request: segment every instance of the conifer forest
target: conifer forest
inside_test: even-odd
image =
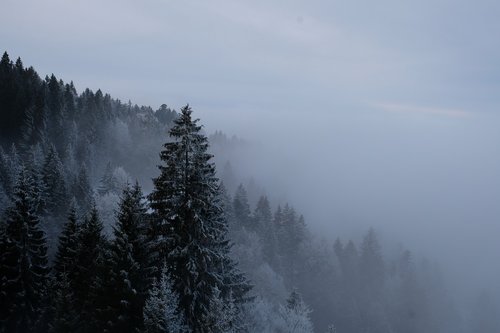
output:
[[[46,3],[4,1],[0,6],[0,141],[0,333],[500,333],[500,267],[498,263],[500,207],[498,88],[500,47],[492,39],[500,30],[500,6],[482,0],[476,5],[446,1],[399,4],[384,0],[380,4],[300,3],[215,1],[212,5],[188,1],[184,3],[143,2],[64,3],[50,0]]]

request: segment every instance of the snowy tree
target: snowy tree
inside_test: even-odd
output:
[[[58,280],[63,276],[71,280],[74,276],[77,256],[79,236],[79,225],[77,219],[77,209],[75,200],[73,200],[71,204],[67,220],[59,237],[59,241],[54,263],[54,271],[55,275]]]
[[[93,332],[102,330],[101,319],[99,316],[102,312],[103,305],[106,303],[103,298],[107,297],[100,292],[104,289],[103,284],[110,279],[105,275],[107,260],[108,241],[103,234],[103,225],[94,206],[89,215],[81,226],[78,239],[78,248],[76,258],[75,276],[73,280],[75,298],[77,307],[76,311],[80,313],[80,319],[79,323],[82,332]]]
[[[160,279],[153,284],[145,303],[143,312],[144,322],[144,333],[179,333],[189,331],[185,328],[183,313],[179,308],[179,301],[177,293],[174,291],[171,279],[165,266],[164,267],[161,272]]]
[[[3,326],[6,332],[29,332],[34,329],[36,322],[42,311],[43,301],[49,269],[48,270],[47,249],[45,235],[41,228],[39,218],[36,213],[34,193],[34,182],[28,171],[22,166],[14,190],[13,205],[6,211],[6,223],[4,227],[0,265],[0,294],[2,299],[1,312]]]
[[[281,305],[279,310],[280,316],[283,320],[281,330],[280,332],[287,333],[313,333],[313,326],[309,316],[311,312],[310,308],[304,303],[299,293],[295,290],[289,295],[291,296],[287,299],[286,306]]]
[[[330,324],[327,329],[327,333],[337,333],[337,330],[334,324]]]
[[[54,294],[52,313],[53,318],[48,326],[48,331],[51,333],[59,333],[74,332],[78,331],[78,322],[79,318],[77,313],[75,310],[75,300],[73,291],[71,286],[71,282],[66,273],[64,273],[59,277],[58,281],[53,289]]]
[[[210,310],[208,314],[204,319],[206,327],[211,329],[213,332],[230,333],[241,332],[243,329],[240,317],[240,312],[235,303],[231,293],[227,299],[222,299],[220,290],[216,288],[214,289],[210,304]]]
[[[111,165],[111,162],[108,162],[106,166],[103,174],[100,180],[98,189],[98,193],[102,196],[109,193],[113,193],[117,191],[117,186],[113,173],[113,169]]]
[[[56,215],[65,213],[67,206],[67,191],[64,173],[64,169],[56,149],[54,145],[51,145],[45,159],[43,167],[43,180],[46,186],[46,194],[45,194],[47,206],[47,210],[51,213]]]
[[[128,187],[124,189],[117,214],[117,223],[114,227],[114,239],[111,245],[110,254],[112,289],[107,291],[110,295],[114,320],[112,320],[112,332],[135,332],[142,326],[142,311],[151,273],[149,258],[149,246],[145,233],[145,221],[146,209],[141,189],[137,183],[134,187]]]
[[[192,110],[187,106],[181,110],[180,118],[176,119],[170,133],[173,141],[165,144],[160,156],[164,164],[159,166],[161,173],[154,181],[155,188],[149,197],[155,217],[157,238],[162,255],[165,259],[172,278],[174,289],[179,295],[179,305],[185,316],[188,327],[196,332],[211,332],[202,320],[207,316],[215,287],[220,290],[224,298],[228,297],[231,290],[238,303],[242,301],[248,287],[241,277],[229,256],[229,243],[227,239],[227,225],[221,206],[219,181],[215,176],[215,166],[210,161],[212,157],[208,152],[208,142],[206,136],[201,133],[201,126],[191,116]]]
[[[244,184],[240,184],[237,189],[233,199],[233,210],[236,221],[240,226],[245,228],[249,231],[254,231],[252,222],[250,209],[248,201],[247,193],[243,185]]]

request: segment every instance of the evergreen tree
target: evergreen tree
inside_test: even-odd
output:
[[[26,168],[21,168],[14,192],[13,205],[6,211],[6,219],[5,232],[3,237],[0,267],[1,280],[0,293],[2,297],[1,322],[4,332],[30,332],[34,330],[37,321],[42,311],[43,301],[49,269],[48,268],[46,239],[40,225],[40,220],[36,213],[34,194],[34,182]]]
[[[279,312],[283,323],[281,332],[286,333],[313,333],[313,326],[309,316],[311,312],[310,308],[304,303],[299,293],[295,289],[290,295],[286,302],[286,306],[280,306]]]
[[[222,293],[223,297],[228,297],[231,290],[235,296],[244,293],[246,286],[239,281],[226,281],[232,277],[231,271],[235,269],[229,256],[229,243],[226,238],[227,226],[221,206],[219,191],[218,180],[215,176],[215,166],[210,161],[212,157],[208,152],[207,138],[202,134],[198,121],[192,119],[190,107],[186,106],[181,111],[180,117],[176,119],[170,133],[173,141],[165,144],[160,156],[164,164],[160,166],[161,175],[154,180],[155,188],[150,196],[151,206],[156,217],[158,238],[162,244],[162,253],[166,260],[169,271],[172,277],[174,289],[179,295],[179,306],[185,316],[188,327],[195,332],[212,332],[206,326],[203,320],[210,310],[210,304],[216,286]]]
[[[259,233],[262,241],[262,248],[264,259],[266,262],[275,267],[277,263],[277,248],[276,229],[274,224],[271,210],[269,202],[266,196],[261,196],[258,202],[254,213],[254,217],[258,226]]]
[[[43,178],[46,188],[46,195],[47,209],[50,213],[58,215],[59,214],[64,214],[67,208],[67,190],[65,182],[64,171],[62,164],[57,151],[54,145],[51,145],[45,159],[42,174],[43,172]]]
[[[84,163],[80,168],[78,174],[74,180],[73,187],[73,194],[77,199],[79,203],[81,213],[85,214],[91,209],[93,197],[93,193],[88,174],[87,167]]]
[[[367,288],[366,292],[372,294],[377,294],[380,292],[384,282],[384,277],[385,273],[384,264],[379,243],[373,228],[370,228],[363,240],[361,247],[360,264],[360,274],[363,279],[362,283]]]
[[[240,184],[237,189],[233,199],[233,208],[234,216],[236,221],[240,226],[245,228],[249,231],[256,231],[252,222],[250,209],[248,201],[247,193],[243,185],[244,184]]]
[[[205,320],[207,327],[215,332],[226,333],[244,332],[240,317],[240,312],[231,295],[226,300],[221,297],[221,292],[216,288],[210,304],[210,311]]]
[[[59,278],[55,288],[53,289],[55,294],[54,296],[52,314],[53,317],[49,325],[48,330],[51,333],[57,333],[76,332],[78,329],[78,323],[79,319],[78,314],[75,310],[75,299],[70,280],[67,273],[62,273]]]
[[[73,200],[70,209],[67,220],[59,237],[58,246],[55,257],[53,270],[57,280],[59,281],[63,276],[71,282],[74,277],[76,267],[79,242],[79,229],[80,227],[77,220],[77,209],[75,200]]]
[[[112,193],[117,191],[117,186],[115,180],[113,176],[113,169],[110,162],[108,162],[105,169],[104,173],[100,180],[98,191],[98,192],[101,196],[107,194],[111,192]]]
[[[98,293],[104,289],[103,285],[105,278],[103,271],[107,263],[107,251],[108,245],[107,240],[103,234],[103,226],[98,215],[97,210],[94,205],[88,217],[81,226],[78,239],[78,248],[76,258],[75,276],[73,280],[74,288],[75,303],[77,307],[76,311],[80,314],[79,328],[78,332],[95,332],[103,329],[100,314],[104,302],[101,298],[107,296]]]
[[[117,223],[114,227],[114,239],[111,245],[110,256],[112,275],[112,290],[108,291],[111,295],[112,303],[112,314],[114,318],[111,331],[122,332],[136,332],[142,325],[142,310],[148,287],[150,283],[151,271],[149,259],[149,247],[145,233],[146,228],[145,223],[146,209],[141,190],[137,182],[133,188],[127,187],[123,192],[117,215]]]
[[[184,319],[182,311],[179,308],[179,301],[177,293],[174,291],[171,279],[168,274],[166,267],[165,265],[161,272],[160,279],[154,283],[150,291],[144,306],[143,314],[144,320],[144,333],[177,333],[186,332],[187,330],[184,324]]]

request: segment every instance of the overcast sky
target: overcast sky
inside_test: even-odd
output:
[[[0,0],[0,47],[14,57],[20,56],[26,65],[33,65],[41,75],[53,73],[65,80],[73,80],[78,89],[99,88],[125,101],[157,107],[162,103],[177,108],[189,102],[210,130],[220,129],[252,139],[268,140],[269,157],[256,162],[255,168],[283,186],[312,224],[327,226],[356,225],[375,225],[411,244],[423,244],[442,254],[465,279],[474,274],[475,281],[500,281],[500,267],[490,264],[500,252],[500,175],[500,2],[495,0],[466,1],[462,0],[278,1],[189,1],[155,0],[136,1]],[[466,275],[460,268],[461,259],[473,264]],[[271,158],[281,154],[285,157],[271,162]]]

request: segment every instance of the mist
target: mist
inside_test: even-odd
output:
[[[121,194],[97,194],[107,167],[127,181],[138,179],[146,195],[155,191],[152,179],[158,176],[159,153],[182,107],[189,103],[210,141],[219,177],[227,184],[229,198],[235,199],[238,184],[245,185],[252,213],[261,195],[268,196],[272,211],[287,204],[303,215],[312,239],[308,246],[316,251],[332,251],[335,238],[361,244],[368,229],[375,229],[385,258],[397,257],[403,248],[411,250],[415,264],[429,261],[438,268],[445,288],[462,321],[459,325],[464,331],[478,296],[491,312],[484,315],[489,319],[498,316],[494,304],[500,304],[500,267],[498,263],[500,224],[500,122],[498,93],[500,45],[494,37],[500,32],[500,5],[493,1],[422,1],[413,4],[394,1],[345,3],[321,1],[307,3],[300,1],[248,2],[152,1],[66,2],[54,0],[43,2],[6,0],[0,18],[0,39],[11,60],[21,57],[24,64],[35,68],[41,77],[52,74],[72,85],[75,97],[86,101],[85,88],[102,91],[113,96],[108,110],[117,111],[104,126],[95,146],[82,161],[88,164],[89,181],[108,235],[112,235],[114,214]],[[269,275],[278,275],[257,286],[260,293],[270,280],[279,284],[271,302],[281,303],[297,281],[288,281],[285,273],[272,266]],[[246,257],[257,241],[232,230],[237,245],[234,256],[242,255],[243,267],[252,271],[252,260]],[[25,123],[18,128],[5,127],[1,142],[4,150],[20,142]],[[49,214],[47,233],[56,239],[63,220]],[[328,320],[321,310],[313,308],[313,321],[322,328]],[[70,126],[83,127],[85,116],[73,118]],[[67,159],[60,158],[69,175],[75,173]],[[313,293],[303,289],[306,301],[315,301]],[[225,179],[228,162],[235,180]],[[66,147],[59,147],[54,133],[55,147],[63,157]],[[336,257],[331,269],[341,276]],[[64,139],[75,146],[80,137]],[[169,116],[160,121],[160,110]],[[41,149],[47,156],[50,145]]]
[[[437,114],[423,110],[389,110],[368,106],[362,109],[342,110],[342,106],[330,106],[330,111],[317,114],[313,111],[326,108],[312,105],[296,117],[286,116],[278,111],[260,113],[255,119],[244,119],[246,124],[266,120],[254,126],[246,126],[238,122],[237,115],[225,115],[224,119],[214,117],[214,124],[224,124],[234,133],[247,133],[243,136],[260,148],[252,153],[243,152],[233,159],[241,162],[242,173],[247,177],[253,176],[262,181],[270,193],[276,193],[293,202],[306,217],[311,227],[322,236],[351,236],[372,226],[394,242],[401,241],[421,254],[437,259],[463,298],[476,289],[489,288],[498,292],[499,266],[492,265],[499,250],[497,242],[499,209],[497,202],[499,195],[499,167],[497,115],[481,113],[459,115]],[[211,128],[211,115],[206,113],[207,127]]]

